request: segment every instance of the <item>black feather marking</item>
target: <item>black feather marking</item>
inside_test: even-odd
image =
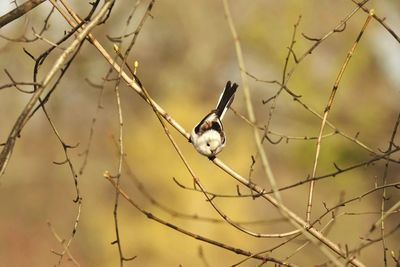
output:
[[[199,134],[201,131],[201,127],[205,122],[208,118],[209,120],[209,116],[215,112],[213,111],[212,111],[206,115],[198,124],[195,128],[195,133]]]
[[[223,129],[221,129],[221,124],[215,121],[213,121],[211,127],[211,129],[215,130],[219,132]]]
[[[221,98],[216,109],[216,113],[218,117],[222,117],[221,116],[224,112],[225,109],[229,108],[229,107],[232,102],[234,98],[234,95],[238,87],[238,84],[234,83],[232,85],[231,81],[228,81],[226,84],[223,94],[221,97]]]

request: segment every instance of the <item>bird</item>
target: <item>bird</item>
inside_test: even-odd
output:
[[[193,145],[196,150],[201,154],[208,157],[212,161],[218,153],[222,150],[226,143],[226,136],[221,122],[227,110],[233,101],[234,99],[235,93],[239,85],[228,80],[224,89],[219,98],[216,108],[209,113],[195,126],[191,132],[189,140]]]

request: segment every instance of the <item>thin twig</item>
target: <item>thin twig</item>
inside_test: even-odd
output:
[[[76,192],[76,197],[74,201],[77,205],[77,213],[73,227],[70,237],[64,246],[64,250],[58,254],[59,256],[58,266],[60,266],[62,261],[63,257],[69,248],[73,239],[74,239],[78,226],[80,218],[82,206],[82,198],[80,193],[78,177],[73,164],[68,153],[68,149],[73,148],[73,146],[66,144],[61,137],[61,136],[54,123],[51,119],[49,114],[46,109],[44,105],[41,105],[42,109],[53,131],[63,148],[65,159],[62,163],[68,163],[69,168],[71,171],[71,175],[73,176],[74,184]]]
[[[197,234],[191,232],[179,227],[176,225],[162,219],[142,208],[131,198],[128,195],[122,188],[116,186],[115,182],[111,176],[106,172],[104,176],[120,193],[129,203],[148,218],[181,233],[193,238],[210,244],[233,252],[237,254],[248,256],[252,255],[251,251],[246,251],[242,249],[238,248],[216,241]],[[262,256],[258,255],[253,258],[268,262],[273,262],[281,264],[283,266],[294,266],[294,265],[287,263],[281,261],[271,257],[267,256]]]
[[[249,85],[246,73],[246,69],[243,55],[241,46],[237,32],[233,21],[228,2],[227,0],[223,0],[224,11],[234,42],[238,63],[240,70],[241,78],[243,86],[244,97],[248,115],[250,122],[256,123],[256,119],[250,93]],[[253,128],[253,132],[258,153],[260,157],[263,169],[272,188],[274,192],[275,198],[280,202],[282,202],[273,172],[266,154],[264,149],[262,145],[261,138],[260,134],[258,130]]]
[[[371,230],[372,233],[373,228],[380,224],[380,226],[382,242],[383,258],[384,266],[387,266],[387,250],[385,236],[385,224],[384,224],[386,216],[389,214],[398,207],[400,206],[400,201],[398,202],[389,209],[388,212],[385,212],[385,205],[387,198],[386,189],[385,187],[382,191],[381,210],[381,218],[374,224],[372,229]],[[389,141],[388,151],[391,151],[394,145],[395,139],[399,125],[400,121],[400,113],[399,113],[393,129],[391,137]],[[382,184],[384,187],[387,183],[387,178],[389,170],[389,166],[390,162],[389,160],[386,160],[384,171],[382,178]]]
[[[340,33],[344,31],[347,21],[351,19],[363,5],[367,3],[370,0],[363,0],[358,7],[353,10],[342,19],[333,29],[320,38],[311,38],[307,37],[308,40],[313,39],[314,39],[315,43],[301,55],[302,56],[297,57],[297,61],[287,73],[287,80],[291,77],[296,69],[299,65],[308,55],[312,54],[315,49],[320,46],[320,44],[336,33]],[[305,36],[304,33],[303,36]]]
[[[299,104],[308,111],[318,118],[322,120],[324,116],[320,114],[315,110],[308,105],[303,101],[301,100],[301,96],[297,95],[291,90],[286,86],[282,84],[276,80],[268,81],[270,80],[263,80],[258,78],[252,74],[248,73],[246,74],[257,81],[265,83],[270,83],[278,85],[280,91],[283,87],[287,93],[293,97],[293,101]],[[354,137],[346,133],[334,125],[327,119],[326,124],[335,132],[333,133],[338,134],[361,147],[363,149],[367,151],[376,156],[382,155],[371,148],[367,145],[360,141],[356,136]],[[252,124],[246,117],[245,121],[251,125],[257,126],[260,129],[264,130],[265,128],[261,127],[256,124]],[[389,157],[388,156],[388,160],[397,162],[397,161]],[[314,138],[318,140],[318,137]],[[269,134],[270,130],[268,133]]]
[[[353,45],[349,51],[336,79],[326,106],[319,133],[319,135],[316,146],[316,150],[313,167],[311,178],[312,180],[316,175],[318,161],[320,153],[322,136],[326,123],[329,112],[331,110],[334,99],[339,86],[339,84],[351,58],[354,53],[357,46],[362,36],[372,17],[374,11],[371,10],[364,24]],[[307,207],[306,216],[306,222],[309,223],[311,218],[311,212],[313,196],[315,182],[313,179],[310,184],[309,191]]]
[[[372,16],[375,20],[379,22],[397,41],[398,42],[400,43],[400,39],[399,35],[395,33],[393,29],[386,23],[384,18],[381,18],[379,17],[374,13]],[[370,11],[371,10],[364,6],[364,5],[366,1],[360,2],[360,3],[355,0],[350,0],[354,3],[366,13],[369,14]]]
[[[102,83],[99,87],[95,87],[100,89],[95,112],[93,117],[92,118],[89,134],[88,138],[87,145],[84,151],[78,154],[79,156],[83,156],[83,160],[81,166],[79,170],[79,174],[82,175],[87,165],[90,151],[93,139],[95,127],[95,125],[97,121],[97,117],[100,111],[103,107],[102,106],[102,102],[104,90],[104,85],[105,81],[103,81],[103,85]],[[112,72],[112,68],[110,68],[108,73],[106,77]],[[93,86],[98,86],[96,85],[95,85],[88,81],[89,84]]]
[[[63,247],[63,248],[71,261],[75,264],[75,266],[79,267],[81,266],[79,262],[75,259],[68,248],[65,244],[65,240],[61,238],[58,234],[55,229],[50,222],[47,222],[47,224],[49,228],[53,235],[56,239]],[[56,255],[60,256],[60,253],[53,251]]]
[[[326,249],[328,248],[336,253],[348,261],[355,266],[364,266],[364,264],[354,257],[347,260],[346,254],[341,248],[321,234],[320,232],[311,226],[307,226],[306,222],[281,203],[278,203],[276,199],[268,195],[265,195],[265,190],[253,183],[244,178],[238,174],[226,165],[220,160],[216,158],[214,161],[220,168],[225,170],[229,174],[239,182],[243,184],[257,193],[263,198],[269,202],[276,207],[279,205],[279,209],[284,216],[289,219],[289,220],[296,228],[300,230],[302,234],[312,241],[313,243],[319,247],[321,251],[327,255],[329,259],[337,262],[336,258]]]
[[[263,104],[265,104],[271,100],[272,102],[271,106],[270,106],[268,114],[268,118],[264,131],[264,136],[262,140],[262,142],[266,139],[271,142],[269,143],[276,144],[270,140],[267,133],[268,133],[273,114],[275,110],[278,98],[283,90],[290,92],[290,90],[286,90],[289,79],[286,79],[287,71],[288,66],[290,57],[292,54],[295,59],[295,60],[297,64],[297,60],[295,54],[293,50],[296,40],[297,29],[300,23],[301,17],[302,16],[299,16],[297,21],[294,25],[293,27],[293,31],[291,41],[289,46],[282,73],[282,79],[280,83],[281,85],[278,91],[267,101],[263,101]],[[298,97],[296,96],[292,96],[296,98]]]
[[[39,84],[38,88],[32,96],[22,111],[14,125],[0,154],[0,176],[3,175],[6,168],[14,147],[17,137],[19,136],[23,126],[24,126],[28,119],[30,114],[38,100],[41,95],[47,87],[50,82],[56,73],[62,66],[67,57],[73,52],[89,33],[97,24],[105,13],[106,13],[110,5],[112,0],[106,0],[103,6],[97,15],[87,25],[79,34],[75,40],[71,43],[59,57],[53,65],[49,72]]]
[[[122,171],[122,167],[124,155],[123,142],[123,122],[121,104],[119,89],[119,85],[121,80],[121,73],[118,74],[117,82],[115,86],[115,92],[118,106],[119,122],[119,136],[118,140],[119,148],[118,173],[116,177],[116,182],[118,186],[120,183],[120,178]],[[118,212],[119,194],[118,190],[115,190],[116,196],[115,194],[114,216],[114,220],[116,235],[116,239],[115,243],[117,244],[120,258],[120,266],[123,266],[124,261],[128,261],[133,259],[136,257],[132,257],[126,258],[123,254],[121,243],[121,238],[119,233],[118,220]],[[122,65],[126,64],[127,59],[132,48],[135,43],[140,30],[153,6],[154,2],[155,1],[151,1],[137,28],[136,33],[133,37],[123,57],[123,61]],[[130,18],[133,14],[136,10],[140,2],[138,1],[131,12]],[[125,29],[128,29],[130,19],[128,19]],[[119,53],[115,56],[118,57]]]

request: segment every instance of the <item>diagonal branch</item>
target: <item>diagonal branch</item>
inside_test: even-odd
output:
[[[112,0],[106,0],[103,6],[97,15],[87,25],[77,36],[75,40],[65,50],[60,56],[54,64],[44,79],[39,83],[40,85],[36,91],[32,96],[19,116],[11,131],[3,148],[0,154],[0,176],[3,175],[6,168],[9,160],[11,156],[17,138],[18,138],[23,127],[28,120],[29,116],[35,105],[38,102],[39,98],[47,87],[58,70],[61,69],[63,64],[67,58],[78,46],[86,37],[93,28],[98,25],[98,23],[106,13],[109,7],[111,6]]]
[[[273,205],[281,210],[282,213],[292,221],[296,228],[301,229],[302,233],[307,237],[323,251],[328,254],[327,250],[333,251],[341,257],[347,260],[351,264],[355,266],[364,266],[364,264],[354,257],[348,259],[346,252],[342,250],[339,246],[334,243],[321,234],[317,229],[311,227],[309,228],[306,227],[306,222],[285,206],[278,203],[275,198],[268,196],[262,196]],[[127,73],[123,71],[120,65],[118,65],[94,36],[89,33],[88,37],[92,43],[96,48],[114,68],[116,72],[121,73],[121,78],[149,104],[156,110],[159,115],[160,115],[180,133],[187,139],[189,139],[189,133],[175,120],[160,106],[152,99],[146,97],[140,85],[136,80],[131,78]],[[259,194],[263,194],[265,190],[244,178],[226,165],[216,157],[213,161],[218,167],[249,188]],[[79,18],[74,18],[76,22],[66,19],[74,28],[80,22]]]
[[[17,19],[33,9],[42,3],[47,0],[30,0],[17,7],[11,11],[4,15],[0,17],[0,28]]]

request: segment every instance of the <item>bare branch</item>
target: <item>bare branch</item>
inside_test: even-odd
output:
[[[33,9],[37,6],[47,0],[28,0],[23,4],[17,7],[11,11],[4,15],[0,17],[0,28],[17,19]]]

